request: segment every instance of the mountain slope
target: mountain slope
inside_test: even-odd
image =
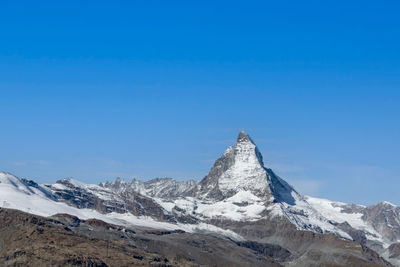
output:
[[[391,262],[396,265],[400,266],[400,254],[392,253],[394,249],[400,242],[400,237],[399,233],[400,229],[400,208],[388,202],[382,202],[378,204],[367,207],[359,205],[349,204],[311,197],[307,197],[307,201],[316,209],[322,212],[324,217],[337,224],[338,227],[349,233],[353,239],[359,241],[361,244],[366,245],[378,252]]]
[[[3,266],[159,266],[162,264],[167,264],[171,266],[197,266],[190,259],[182,257],[178,259],[146,251],[142,248],[138,248],[125,242],[108,238],[94,238],[87,234],[75,232],[74,226],[67,224],[62,221],[51,218],[45,218],[38,216],[25,213],[19,211],[0,208],[0,265]],[[81,228],[87,227],[91,227],[92,231],[85,230],[91,232],[95,232],[97,227],[91,220],[78,222]],[[119,229],[111,229],[107,231],[117,233]],[[105,229],[101,229],[103,233]]]
[[[88,185],[70,178],[60,180],[51,185],[43,185],[5,173],[0,173],[0,207],[11,208],[43,216],[51,216],[57,213],[72,214],[84,220],[95,218],[112,224],[151,229],[165,229],[160,232],[179,230],[187,232],[191,235],[204,234],[220,239],[229,239],[237,245],[242,246],[262,254],[266,253],[282,265],[289,266],[329,265],[336,266],[389,266],[373,250],[377,251],[388,260],[400,266],[400,254],[398,249],[400,228],[399,208],[388,203],[382,203],[369,207],[360,206],[303,196],[265,165],[261,154],[252,139],[244,132],[239,132],[236,144],[228,148],[215,163],[208,174],[200,181],[191,180],[179,182],[169,178],[159,178],[144,182],[133,180],[128,182],[118,179],[113,182],[104,182],[99,185]],[[208,238],[202,246],[208,246],[207,242],[215,242]],[[164,250],[163,246],[158,246],[158,250]],[[272,253],[278,248],[279,254]]]

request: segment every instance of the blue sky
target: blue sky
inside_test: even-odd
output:
[[[370,204],[384,200],[400,204],[399,124],[400,104],[400,22],[398,18],[399,3],[395,1],[380,3],[373,1],[270,1],[191,1],[84,1],[39,1],[2,1],[0,12],[0,169],[41,182],[52,182],[63,177],[73,177],[91,184],[120,176],[126,179],[137,177],[145,180],[153,177],[202,178],[226,147],[234,143],[238,132],[243,129],[251,135],[263,154],[265,163],[305,194],[353,203]]]

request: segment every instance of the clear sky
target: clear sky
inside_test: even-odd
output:
[[[384,200],[400,205],[400,122],[400,3],[396,1],[99,1],[1,1],[0,12],[0,169],[41,182],[53,182],[61,178],[72,177],[88,183],[96,183],[119,176],[128,180],[134,177],[146,180],[155,177],[174,177],[180,180],[204,177],[214,162],[228,146],[233,144],[239,131],[245,129],[259,146],[266,164],[303,193],[335,200],[364,204],[370,204]]]

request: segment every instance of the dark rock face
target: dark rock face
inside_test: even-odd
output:
[[[122,203],[112,202],[107,203],[107,202],[101,199],[92,193],[88,191],[84,188],[76,187],[67,179],[57,181],[57,184],[63,185],[67,188],[63,189],[59,189],[55,187],[48,187],[53,190],[53,192],[57,199],[66,203],[69,205],[82,209],[84,208],[97,210],[102,213],[106,213],[115,211],[116,212],[122,213],[124,210]]]
[[[250,138],[248,134],[244,131],[240,131],[240,133],[238,135],[237,139],[237,143],[244,142],[252,142],[254,143]]]
[[[208,174],[200,183],[197,188],[194,188],[190,195],[197,196],[207,195],[210,198],[217,200],[223,200],[225,196],[224,195],[219,188],[218,179],[221,175],[225,172],[234,164],[235,160],[235,155],[234,151],[222,155],[219,159],[218,158]],[[233,195],[231,192],[229,196]]]
[[[138,216],[151,216],[159,220],[172,221],[176,221],[172,215],[167,214],[163,208],[152,199],[141,195],[135,192],[123,192],[116,194],[111,191],[98,187],[94,187],[94,188],[79,186],[75,184],[69,179],[63,179],[65,180],[60,180],[55,183],[64,187],[54,186],[48,186],[52,191],[54,195],[58,200],[66,203],[69,205],[79,208],[84,208],[93,209],[101,213],[108,213],[112,212],[123,213],[129,212]]]
[[[78,217],[68,214],[62,213],[64,214],[56,214],[51,217],[59,221],[64,222],[64,223],[73,227],[79,226],[81,222],[81,221]]]
[[[393,243],[395,244],[391,244],[388,249],[389,251],[389,257],[391,258],[400,259],[400,243]]]
[[[100,183],[101,187],[107,188],[116,193],[122,193],[120,192],[131,193],[136,192],[149,197],[154,197],[167,199],[171,199],[188,195],[188,194],[199,182],[194,180],[181,181],[177,181],[171,178],[157,178],[144,182],[133,179],[131,182],[125,182],[118,177],[114,182],[106,182]]]
[[[123,200],[126,206],[126,211],[130,212],[135,215],[140,216],[144,215],[145,216],[150,216],[159,220],[166,221],[176,222],[176,220],[172,214],[168,214],[163,208],[152,199],[141,195],[136,193],[134,194],[130,194],[125,192],[121,192],[120,196]]]
[[[395,206],[387,202],[383,202],[376,205],[373,205],[363,210],[363,219],[369,223],[380,233],[386,238],[390,240],[395,242],[400,239],[400,207]]]
[[[351,213],[362,213],[365,209],[365,207],[360,205],[353,204],[349,204],[341,205],[340,206],[334,203],[331,205],[334,207],[339,207],[343,210],[340,211],[343,213],[353,214]]]
[[[28,186],[36,188],[39,188],[39,185],[35,182],[34,181],[23,178],[21,178],[21,181],[27,185]]]
[[[365,234],[363,231],[352,228],[347,222],[345,222],[343,223],[337,224],[338,227],[347,233],[352,237],[354,241],[358,242],[362,245],[366,245],[367,241],[367,239]]]
[[[290,185],[278,176],[270,169],[266,169],[270,181],[270,186],[275,202],[282,202],[286,203],[290,205],[295,205],[295,198],[294,200],[293,194],[295,194],[299,195]]]
[[[143,184],[146,190],[146,195],[153,197],[157,197],[167,199],[175,198],[187,195],[189,191],[195,187],[198,183],[198,181],[191,180],[183,181],[176,181],[171,178],[158,178],[148,181],[144,182]]]
[[[375,252],[361,245],[357,242],[348,241],[338,238],[334,235],[330,234],[320,234],[309,231],[299,231],[287,220],[283,218],[275,218],[271,220],[262,220],[250,222],[214,221],[215,224],[226,229],[231,229],[247,239],[244,243],[240,242],[239,243],[261,253],[263,248],[263,244],[266,244],[267,253],[274,253],[275,257],[284,259],[284,266],[383,266],[393,266],[382,258]],[[332,257],[336,258],[333,261]]]
[[[274,258],[281,262],[289,261],[292,255],[288,250],[278,245],[271,244],[265,243],[260,243],[253,241],[245,241],[241,242],[237,242],[238,245],[244,247],[248,248],[262,255]]]
[[[176,206],[172,209],[172,213],[175,218],[178,221],[176,222],[187,224],[195,224],[200,222],[200,220],[190,214],[187,214],[186,210],[180,208]]]

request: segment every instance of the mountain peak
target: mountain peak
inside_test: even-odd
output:
[[[236,154],[240,156],[239,154],[243,154],[244,153],[248,155],[244,155],[245,158],[249,157],[249,153],[251,154],[255,153],[256,156],[258,160],[262,167],[264,167],[263,159],[261,154],[258,149],[255,143],[247,133],[246,131],[242,130],[239,134],[237,138],[237,142],[233,147],[237,152]]]
[[[242,132],[241,130],[237,138],[237,143],[245,142],[249,142],[253,143],[251,139],[247,133],[243,130]]]
[[[237,143],[227,149],[219,159],[215,162],[208,175],[200,182],[198,194],[207,198],[220,199],[218,200],[231,197],[240,191],[248,191],[257,196],[271,196],[271,191],[268,185],[269,185],[267,172],[264,167],[262,157],[255,144],[245,131],[241,131],[237,138]]]

